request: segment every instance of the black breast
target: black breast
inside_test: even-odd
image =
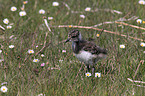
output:
[[[97,54],[97,55],[101,53],[106,54],[107,54],[107,50],[102,48],[101,48],[94,43],[89,41],[81,40],[80,41],[74,42],[73,41],[72,48],[73,48],[73,52],[77,54],[77,52],[78,54],[80,50],[83,50],[88,51],[93,54]]]
[[[86,41],[84,40],[80,40],[76,42],[72,42],[72,48],[74,53],[76,54],[80,53],[78,52],[83,49],[86,43]]]

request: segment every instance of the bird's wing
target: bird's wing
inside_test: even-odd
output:
[[[106,54],[107,54],[107,50],[102,48],[101,48],[94,43],[92,42],[85,42],[85,44],[81,43],[85,46],[83,46],[83,50],[91,52],[93,54],[97,54],[97,55],[101,53]]]

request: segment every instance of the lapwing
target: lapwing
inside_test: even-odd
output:
[[[95,44],[95,43],[91,41],[83,40],[80,32],[78,31],[80,30],[74,29],[76,30],[72,30],[70,33],[69,31],[68,38],[65,42],[65,43],[69,41],[73,42],[72,43],[72,48],[73,52],[78,59],[82,62],[84,62],[89,72],[92,67],[92,74],[94,74],[95,70],[95,65],[100,59],[105,58],[106,58],[107,54],[107,50],[102,48],[101,48]]]

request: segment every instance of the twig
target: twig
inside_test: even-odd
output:
[[[129,81],[137,83],[141,83],[145,84],[145,82],[141,81],[131,80],[133,79],[127,78]]]
[[[56,69],[60,70],[60,68],[52,67],[53,68],[48,67],[48,70],[52,70]]]
[[[93,26],[93,27],[97,27],[105,24],[111,24],[115,22],[108,21],[106,22],[104,22]]]
[[[122,12],[115,10],[111,10],[112,13],[122,14]]]
[[[47,47],[51,44],[51,40],[46,46],[46,39],[48,35],[48,32],[46,32],[46,33],[43,46],[35,55],[37,55],[41,52]],[[43,17],[44,19],[45,24],[49,31],[51,32],[51,30],[48,24],[46,17]]]
[[[118,22],[119,21],[123,22],[121,21],[128,21],[137,19],[139,17],[134,16],[130,17],[132,18],[126,19],[124,17],[122,18],[117,19],[119,20],[112,21],[108,21],[98,24],[97,24],[92,27],[96,27],[106,24],[112,24]]]
[[[30,16],[25,22],[18,26],[22,26],[28,22],[31,18]]]
[[[38,2],[38,0],[35,0],[34,9],[35,10],[37,6]]]
[[[120,24],[121,24],[135,28],[145,30],[145,28],[133,25],[122,22],[119,22],[115,21],[115,23]]]
[[[5,30],[5,28],[0,25],[0,28],[3,30]]]
[[[52,43],[50,41],[46,46],[46,42],[44,42],[44,44],[42,48],[37,52],[35,56],[39,54],[41,52]]]
[[[133,77],[133,79],[134,79],[136,75],[139,68],[142,61],[143,60],[141,60],[137,68]]]
[[[63,3],[68,10],[70,10],[70,7],[68,5],[68,3],[67,5],[64,1]]]
[[[71,11],[71,13],[82,13],[84,12],[76,11]]]
[[[19,20],[17,22],[14,32],[16,32],[18,28],[21,18],[19,18]]]
[[[104,11],[113,13],[122,14],[122,12],[116,10],[106,9],[98,9],[98,8],[94,10],[89,11],[91,12]],[[71,13],[82,13],[84,12],[78,11],[71,11]]]
[[[131,18],[127,19],[127,21],[134,20],[138,19],[140,17],[132,16]]]
[[[100,10],[103,11],[109,12],[113,13],[122,14],[122,12],[116,10],[106,9],[100,9],[96,8],[95,10],[91,10],[91,12],[96,12]]]
[[[51,33],[51,30],[48,24],[47,19],[44,18],[44,21],[46,26]]]
[[[83,64],[82,64],[75,78],[74,82],[75,82],[77,77],[78,77],[78,75],[80,72],[82,68]]]
[[[65,27],[69,28],[73,27],[71,28],[78,28],[91,29],[101,31],[103,30],[102,29],[91,27],[86,26],[82,26],[72,25],[74,26],[70,25],[59,25],[57,26],[51,26],[54,27],[65,28]],[[127,37],[137,40],[141,41],[145,41],[145,40],[138,38],[129,36],[122,34],[121,34],[118,32],[114,32],[106,30],[102,31],[104,32],[109,33],[122,36],[123,37]]]
[[[37,38],[37,34],[36,33],[40,25],[39,23],[35,30],[33,35],[33,39],[32,48],[34,46],[35,42],[35,33]]]
[[[48,46],[52,43],[50,41],[46,46],[46,39],[48,35],[48,32],[46,32],[45,38],[43,46],[35,55],[37,55],[41,52]],[[51,30],[46,19],[46,17],[43,17],[44,19],[45,24],[49,31],[51,32]]]
[[[139,87],[144,87],[145,89],[145,86],[144,86],[133,84],[134,85],[135,85]]]

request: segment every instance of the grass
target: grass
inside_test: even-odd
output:
[[[95,43],[100,46],[108,49],[108,57],[104,60],[102,60],[96,64],[96,68],[98,72],[101,72],[102,76],[101,78],[87,77],[85,75],[86,70],[84,64],[78,61],[78,60],[73,54],[71,48],[71,43],[64,44],[60,41],[67,39],[68,32],[75,28],[59,28],[53,26],[65,25],[92,26],[103,22],[110,21],[114,21],[124,17],[127,19],[136,16],[143,20],[145,14],[144,10],[145,6],[138,4],[138,0],[134,1],[130,0],[113,0],[107,1],[103,0],[98,1],[94,0],[83,0],[83,2],[80,0],[73,0],[69,1],[65,0],[61,1],[55,0],[59,2],[59,6],[55,7],[52,4],[53,0],[30,0],[25,6],[26,16],[22,17],[19,16],[20,8],[23,4],[22,0],[0,0],[0,12],[2,13],[0,16],[0,25],[4,27],[7,25],[1,20],[8,18],[11,23],[15,23],[12,25],[12,29],[7,29],[4,31],[0,29],[0,43],[2,52],[0,55],[0,59],[5,60],[1,62],[0,73],[0,83],[7,82],[5,85],[9,90],[5,93],[0,92],[0,96],[35,96],[41,93],[45,94],[47,96],[67,96],[82,96],[125,96],[135,95],[138,96],[142,96],[145,92],[144,84],[142,83],[136,83],[128,81],[127,78],[130,78],[134,80],[145,81],[145,67],[144,62],[142,62],[145,58],[143,51],[145,51],[144,47],[140,46],[141,41],[108,33],[102,32],[96,30],[90,29],[79,29],[85,39],[91,38],[95,38]],[[98,28],[107,30],[139,38],[144,40],[145,35],[143,30],[123,25],[124,28],[119,27],[119,24],[114,23],[110,24],[104,24]],[[42,16],[51,17],[51,15],[54,19],[48,22],[52,31],[50,33],[45,24]],[[125,23],[138,26],[145,27],[145,24],[137,24],[135,19],[129,21],[125,21]],[[83,10],[87,7],[91,7],[94,11],[96,8],[103,9],[96,12],[86,12]],[[116,10],[121,11],[123,14],[112,13],[109,11],[105,11],[105,9]],[[47,12],[43,15],[38,13],[40,9],[44,9]],[[17,11],[13,12],[9,10],[13,6],[17,6]],[[33,54],[28,54],[28,49],[33,49],[35,53]],[[125,49],[118,48],[120,44],[125,44]],[[64,2],[69,5],[71,9],[69,10],[65,7]],[[40,52],[43,46],[46,40],[46,45],[50,44]],[[33,63],[33,58],[41,60],[37,63]],[[86,15],[85,20],[78,16],[82,14]],[[83,13],[71,13],[72,10],[81,12]],[[11,50],[8,45],[14,45],[15,47]],[[96,37],[96,33],[100,33],[100,38]],[[45,67],[41,67],[41,63],[45,63]],[[40,57],[41,53],[45,55],[45,57]],[[15,36],[11,39],[9,37],[13,35]],[[56,68],[58,69],[48,70],[51,68]],[[66,50],[66,53],[63,53],[62,50]],[[60,60],[64,60],[61,63]],[[46,37],[46,32],[48,34]],[[37,44],[39,46],[36,48]],[[39,54],[37,55],[37,51]]]

